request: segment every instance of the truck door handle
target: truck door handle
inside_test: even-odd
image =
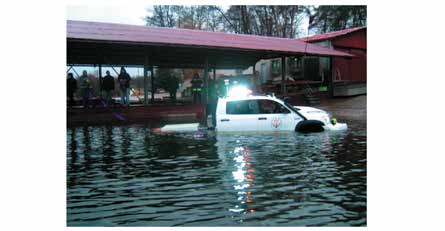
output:
[[[265,117],[259,117],[258,120],[267,120],[267,118]]]
[[[219,121],[223,122],[227,122],[231,120],[229,119],[222,119]]]

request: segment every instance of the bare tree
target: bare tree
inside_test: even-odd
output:
[[[340,30],[348,28],[366,25],[366,6],[336,6],[323,5],[325,6],[313,7],[307,7],[306,13],[309,15],[309,29],[314,30],[318,33],[324,33],[332,31]]]
[[[309,17],[310,26],[309,28],[321,33],[355,26],[366,25],[366,6],[299,6],[295,5],[285,6],[278,6],[256,5],[252,6],[242,5],[232,5],[224,12],[220,7],[203,5],[195,6],[172,6],[164,5],[162,6],[154,6],[151,11],[152,15],[146,17],[147,25],[151,25],[165,27],[173,27],[193,29],[230,32],[235,33],[252,34],[279,37],[292,38],[299,37],[300,33],[299,27],[304,17]]]

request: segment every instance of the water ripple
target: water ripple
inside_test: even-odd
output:
[[[151,134],[147,126],[107,126],[73,127],[67,129],[67,221],[69,226],[361,226],[366,225],[366,128],[364,124],[352,122],[348,133],[297,134],[293,133],[240,134],[217,134],[209,132],[198,140],[191,134],[161,135]]]

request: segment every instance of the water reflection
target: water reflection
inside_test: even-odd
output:
[[[114,126],[68,128],[67,133],[67,209],[69,226],[232,226],[353,226],[366,224],[366,133],[355,126],[347,133],[326,133],[312,134],[280,133],[257,134],[189,133],[164,135],[152,134],[147,126],[134,125],[118,127]]]
[[[102,158],[103,163],[102,167],[102,171],[106,173],[106,178],[110,178],[114,177],[111,170],[113,167],[114,160],[116,153],[114,150],[115,146],[113,140],[113,129],[111,126],[107,126],[103,128],[102,133],[102,138],[103,142],[102,146],[103,150],[102,149],[103,156],[103,160]]]
[[[76,138],[76,129],[74,128],[69,128],[68,131],[68,135],[67,144],[69,148],[68,164],[67,166],[69,171],[76,172],[78,171],[77,158],[78,160],[77,148],[78,146]],[[75,183],[74,178],[68,176],[67,181],[68,187],[73,186]]]
[[[84,156],[84,159],[85,171],[87,171],[90,169],[91,161],[91,156],[90,158],[91,152],[91,144],[89,127],[85,126],[82,128],[83,134],[83,150],[82,152]]]
[[[234,158],[234,166],[236,170],[232,172],[233,177],[235,181],[234,188],[236,190],[238,198],[237,199],[237,203],[234,208],[229,209],[229,211],[237,213],[243,212],[244,213],[251,213],[256,211],[252,208],[248,208],[248,203],[253,203],[252,197],[252,193],[248,188],[254,185],[255,174],[254,176],[255,170],[249,160],[250,158],[250,149],[246,146],[240,146],[235,148],[233,152]]]
[[[366,207],[363,203],[366,198],[366,179],[360,179],[355,175],[349,179],[350,174],[360,174],[366,176],[366,172],[361,168],[354,171],[346,170],[343,165],[339,165],[332,157],[338,157],[333,151],[345,146],[345,142],[349,142],[347,133],[298,134],[294,133],[273,133],[258,135],[217,135],[218,156],[222,159],[223,168],[231,168],[233,189],[237,196],[237,203],[228,210],[233,213],[246,214],[242,216],[235,216],[239,223],[255,223],[270,216],[283,219],[283,223],[299,225],[318,225],[314,220],[306,219],[296,220],[289,222],[291,218],[306,218],[307,210],[318,213],[321,218],[320,224],[332,222],[332,224],[347,221],[351,217],[358,218],[366,216]],[[361,184],[360,189],[351,186],[352,181],[354,185]],[[353,215],[351,211],[358,212]],[[348,166],[354,168],[358,166]],[[356,209],[351,209],[351,205]],[[332,218],[335,213],[336,218]]]
[[[125,175],[131,173],[132,166],[130,161],[131,159],[129,151],[131,145],[131,141],[129,140],[133,138],[134,137],[130,137],[130,129],[132,128],[125,127],[121,127],[120,130],[120,137],[121,141],[120,148],[120,152],[122,163],[123,161],[122,175]]]

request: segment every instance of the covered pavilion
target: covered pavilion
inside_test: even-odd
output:
[[[216,69],[245,69],[256,64],[261,59],[281,58],[281,92],[286,95],[285,68],[285,57],[292,56],[303,56],[307,55],[329,57],[341,57],[353,57],[350,54],[293,39],[205,31],[185,29],[142,26],[108,23],[67,20],[67,66],[90,65],[99,66],[99,79],[102,75],[101,66],[122,66],[143,67],[144,83],[144,104],[149,105],[148,89],[151,80],[151,100],[154,101],[154,84],[153,67],[166,68],[197,68],[204,69],[204,84],[203,95],[204,103],[208,103],[208,88],[209,70],[213,69],[213,77]]]

